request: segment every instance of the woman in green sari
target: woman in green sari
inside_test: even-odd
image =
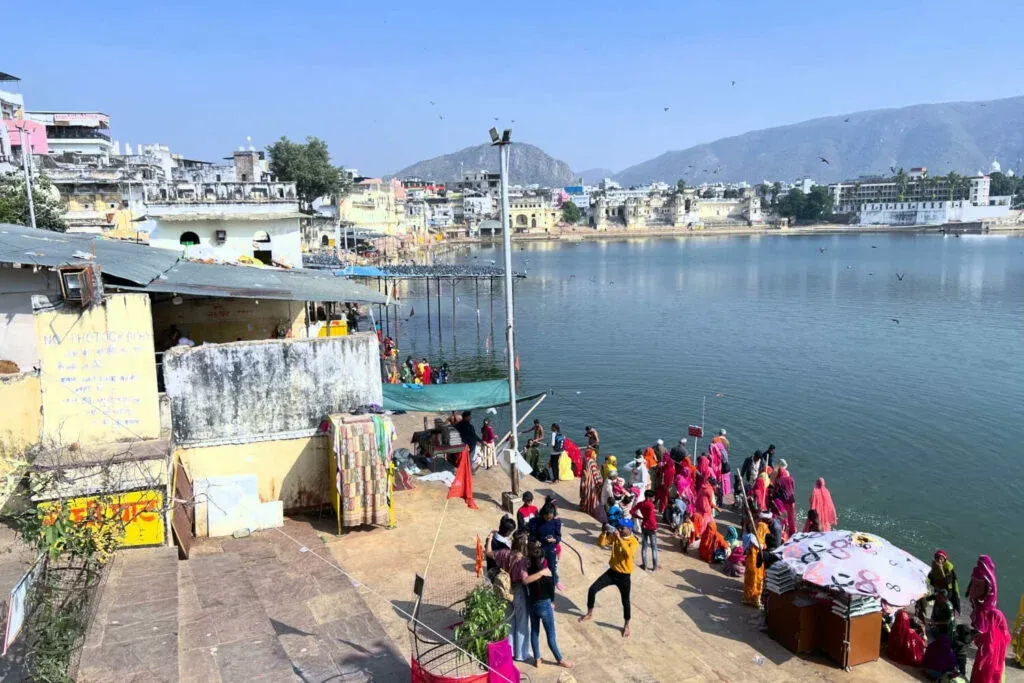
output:
[[[940,593],[944,594],[955,612],[960,614],[960,591],[955,567],[944,550],[937,550],[934,556],[930,571],[927,577],[928,583],[936,594]]]

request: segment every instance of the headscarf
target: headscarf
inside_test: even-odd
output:
[[[810,498],[810,509],[815,510],[818,514],[819,523],[821,531],[825,532],[829,531],[837,522],[836,512],[830,492],[826,487],[824,478],[818,478],[812,491]]]
[[[704,482],[709,480],[712,475],[712,470],[708,456],[705,454],[701,454],[698,458],[698,463],[697,468],[699,479],[702,486]]]
[[[733,544],[737,543],[739,539],[738,534],[736,527],[730,525],[728,526],[724,537],[726,541],[732,546]]]
[[[675,479],[676,467],[674,462],[667,452],[663,457],[661,467],[661,485],[663,488],[667,488],[673,484]]]
[[[602,477],[607,480],[610,476],[610,472],[617,472],[617,460],[616,456],[609,454],[605,459],[602,469]]]
[[[767,474],[762,471],[756,481],[752,490],[752,494],[760,510],[765,510],[767,506],[767,490],[769,479]]]
[[[978,631],[985,632],[987,623],[991,616],[991,611],[997,611],[998,598],[997,581],[994,563],[988,555],[981,555],[972,573],[972,584],[977,581],[984,582],[988,587],[987,593],[982,599],[975,595],[973,586],[969,588],[969,596],[972,606],[972,613],[971,620],[972,624]]]

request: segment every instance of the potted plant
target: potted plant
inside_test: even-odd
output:
[[[488,584],[476,588],[467,596],[462,614],[465,620],[454,629],[455,642],[458,646],[471,654],[480,662],[486,664],[488,660],[488,644],[495,642],[499,642],[508,638],[511,630],[509,615],[510,602],[499,596]]]

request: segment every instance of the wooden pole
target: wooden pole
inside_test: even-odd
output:
[[[425,278],[426,286],[427,319],[426,319],[428,330],[428,339],[432,339],[431,314],[431,301],[429,284],[430,280],[429,276]]]
[[[441,328],[441,289],[440,284],[441,278],[437,277],[436,283],[437,289],[436,293],[437,315],[437,326],[439,334],[439,340],[443,340]]]

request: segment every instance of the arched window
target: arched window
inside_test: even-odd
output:
[[[537,227],[537,223],[536,218],[533,218],[531,221],[531,226],[532,228],[536,228]]]
[[[321,239],[321,246],[325,247],[329,246],[329,239],[328,235],[323,235]]]
[[[194,232],[189,231],[181,234],[179,240],[179,244],[183,246],[191,246],[200,244],[200,237]]]
[[[524,226],[524,227],[528,225],[528,220],[526,216],[521,214],[516,217],[516,224],[519,226]]]

